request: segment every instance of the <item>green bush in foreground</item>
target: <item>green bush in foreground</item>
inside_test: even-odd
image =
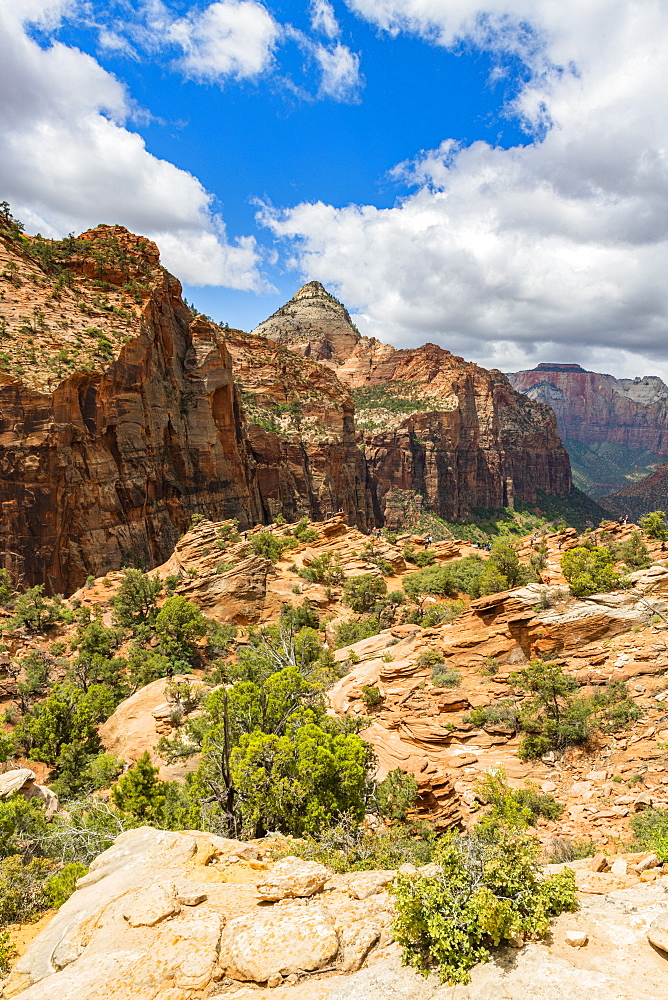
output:
[[[547,931],[550,918],[564,911],[574,912],[578,908],[574,872],[568,869],[546,878],[540,878],[538,860],[540,846],[536,840],[522,830],[496,822],[492,825],[479,824],[465,837],[450,834],[443,838],[434,853],[434,861],[442,867],[442,873],[434,876],[399,875],[390,890],[396,901],[397,917],[393,925],[394,937],[404,949],[404,961],[424,974],[436,963],[442,982],[469,982],[471,967],[490,958],[490,948],[519,935],[542,937]]]
[[[630,823],[636,842],[641,849],[655,852],[663,862],[668,861],[668,808],[653,808],[635,815],[631,818]]]

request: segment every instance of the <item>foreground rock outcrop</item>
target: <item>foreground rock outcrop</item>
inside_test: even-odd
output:
[[[490,963],[475,968],[469,986],[442,986],[433,974],[425,979],[402,965],[399,947],[392,941],[393,901],[387,890],[395,872],[354,872],[334,876],[318,865],[295,858],[272,863],[272,852],[284,845],[270,840],[242,843],[200,832],[168,833],[145,827],[124,833],[93,864],[76,891],[28,948],[0,989],[2,997],[26,1000],[181,1000],[206,996],[253,1000],[270,988],[274,1000],[558,1000],[660,1000],[668,990],[668,954],[663,950],[668,906],[663,869],[656,870],[654,881],[622,887],[612,874],[606,895],[588,888],[587,875],[594,877],[590,860],[576,863],[581,910],[554,920],[549,940],[499,950]],[[628,865],[622,857],[613,866]],[[266,885],[273,886],[268,903]]]

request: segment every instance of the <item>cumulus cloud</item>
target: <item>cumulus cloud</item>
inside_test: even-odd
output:
[[[483,6],[472,0],[347,0],[348,6],[384,31],[415,33],[433,45],[454,46],[467,39],[503,57],[507,52],[524,59],[528,77],[509,111],[526,123],[528,144],[504,150],[479,141],[465,148],[447,136],[441,146],[395,168],[395,177],[411,184],[415,191],[389,209],[302,204],[283,211],[265,210],[261,219],[292,248],[293,264],[305,274],[336,287],[345,301],[359,312],[359,324],[368,332],[398,344],[435,340],[463,355],[507,369],[540,360],[603,359],[636,375],[641,364],[663,365],[668,319],[668,291],[664,279],[668,258],[668,87],[662,57],[668,43],[668,9],[662,0],[647,0],[642,5],[616,0],[490,0]]]
[[[134,106],[123,85],[90,56],[56,41],[44,49],[26,34],[26,25],[37,22],[45,29],[57,27],[60,19],[74,10],[75,0],[15,0],[0,7],[0,131],[3,140],[0,167],[3,197],[10,201],[16,214],[27,222],[30,230],[54,236],[113,220],[156,240],[162,251],[165,265],[191,284],[220,284],[246,290],[262,288],[258,250],[250,238],[232,244],[226,239],[224,225],[213,209],[211,196],[194,176],[149,153],[142,138],[127,127]]]
[[[229,77],[240,79],[258,76],[271,65],[273,51],[279,36],[279,27],[263,5],[252,0],[221,0],[212,4],[202,11],[195,11],[172,21],[168,28],[167,39],[180,47],[184,53],[179,63],[186,75],[197,80],[217,81]]]

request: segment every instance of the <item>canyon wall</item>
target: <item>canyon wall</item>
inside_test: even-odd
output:
[[[513,387],[534,399],[550,405],[556,414],[559,430],[563,438],[593,445],[603,440],[630,448],[640,448],[668,458],[668,387],[657,375],[631,379],[617,379],[612,376],[586,371],[578,365],[539,364],[536,369],[509,374],[508,378]]]
[[[571,489],[569,465],[550,409],[514,391],[501,372],[488,372],[431,344],[415,350],[397,350],[359,335],[344,307],[313,281],[252,334],[222,329],[184,304],[179,282],[161,267],[156,245],[119,227],[103,226],[59,242],[24,236],[9,217],[1,216],[0,233],[0,560],[24,586],[44,581],[50,592],[71,592],[87,578],[125,565],[152,566],[165,560],[194,512],[218,519],[237,517],[242,528],[283,516],[319,520],[343,510],[348,522],[365,529],[380,521],[398,527],[419,509],[460,520],[475,506],[496,507],[535,499],[537,490],[565,494]]]
[[[668,388],[659,377],[653,376],[631,379],[617,379],[612,376],[586,371],[578,365],[539,364],[536,369],[509,374],[508,378],[514,387],[532,399],[550,405],[556,414],[559,430],[570,455],[575,484],[592,496],[599,497],[623,488],[652,472],[658,462],[668,459]]]
[[[356,422],[367,463],[377,517],[392,526],[400,526],[419,497],[421,509],[449,519],[464,519],[474,507],[497,508],[513,504],[515,499],[534,502],[537,490],[553,493],[568,493],[571,488],[569,461],[558,434],[553,412],[515,391],[501,372],[489,372],[431,343],[414,350],[398,350],[359,334],[344,307],[317,282],[309,282],[292,299],[253,332],[309,357],[318,357],[350,389],[356,408]]]
[[[75,240],[62,263],[44,269],[34,257],[31,245],[6,236],[0,243],[4,295],[0,303],[3,354],[0,358],[0,540],[4,565],[26,585],[44,581],[50,591],[70,592],[87,578],[127,564],[152,566],[167,558],[194,511],[217,517],[237,517],[244,526],[262,519],[262,508],[243,431],[239,396],[234,384],[230,356],[212,324],[201,317],[194,320],[182,302],[180,283],[160,268],[157,247],[118,228],[101,227]]]

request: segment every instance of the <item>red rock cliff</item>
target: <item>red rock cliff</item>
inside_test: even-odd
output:
[[[373,339],[361,337],[343,306],[317,282],[311,282],[255,331],[308,357],[319,357],[353,393],[357,426],[361,430],[377,516],[393,526],[401,525],[417,494],[423,506],[448,519],[464,518],[474,506],[499,508],[518,499],[534,502],[537,489],[552,493],[568,493],[571,487],[569,460],[559,438],[553,411],[515,391],[501,372],[488,372],[430,343],[416,350],[396,350]]]
[[[578,365],[540,364],[533,370],[514,373],[507,376],[513,386],[533,399],[549,404],[556,414],[560,433],[564,439],[578,441],[590,446],[596,445],[603,441],[651,452],[662,458],[668,457],[668,388],[659,377],[653,376],[632,379],[617,379],[612,376],[586,371]]]
[[[52,591],[70,592],[90,574],[98,575],[127,563],[154,565],[167,558],[194,510],[219,517],[237,517],[243,526],[261,520],[262,512],[245,439],[238,393],[234,384],[230,356],[213,326],[202,317],[194,319],[182,301],[180,283],[160,267],[156,246],[117,227],[100,227],[76,239],[54,244],[24,238],[7,226],[0,237],[2,284],[0,378],[0,539],[4,564],[26,584],[45,582]]]

